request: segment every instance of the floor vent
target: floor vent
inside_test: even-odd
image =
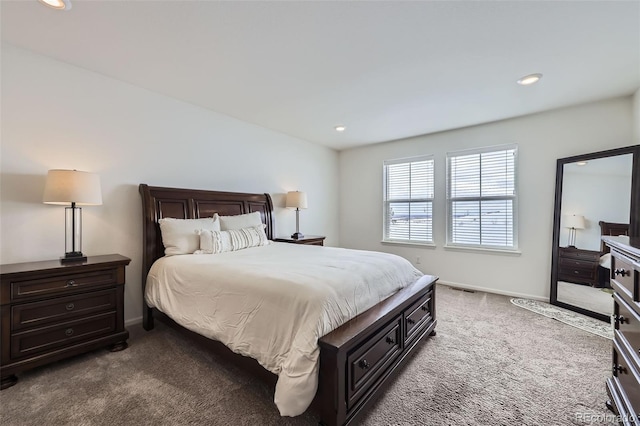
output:
[[[475,291],[473,290],[463,288],[453,287],[449,287],[454,290],[466,292],[471,293],[475,293]]]

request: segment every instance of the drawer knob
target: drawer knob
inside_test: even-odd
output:
[[[617,373],[627,374],[625,373],[627,372],[626,368],[621,365],[614,365],[613,368],[613,375],[617,376],[618,375]]]
[[[627,275],[630,275],[630,271],[628,271],[622,268],[620,269],[615,268],[614,273],[616,276],[620,275],[623,277]]]
[[[77,286],[77,282],[76,284],[75,280],[71,279],[72,280],[68,280],[66,284],[66,287],[75,287]]]
[[[407,318],[407,323],[412,325],[416,323],[415,322],[413,319],[409,318]]]
[[[365,359],[364,359],[359,362],[359,367],[362,369],[366,370],[370,368],[371,366],[369,362]]]
[[[70,303],[66,305],[66,309],[67,311],[71,311],[73,310],[75,306],[74,307],[74,303]]]
[[[72,336],[74,332],[75,331],[71,328],[69,328],[65,330],[65,335],[68,336]]]
[[[629,319],[621,315],[614,315],[615,322],[619,324],[629,323]]]
[[[394,345],[395,344],[395,340],[390,337],[386,337],[385,341],[387,341],[385,342],[391,345]]]
[[[421,306],[421,310],[426,312],[428,310],[427,306],[423,306],[425,305]]]

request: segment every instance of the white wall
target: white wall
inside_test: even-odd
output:
[[[420,255],[422,264],[417,265],[423,272],[437,275],[445,282],[507,294],[544,298],[549,295],[556,158],[632,145],[632,105],[630,97],[626,97],[477,126],[349,150],[340,152],[341,193],[340,202],[340,226],[341,246],[384,251],[399,254],[413,261]],[[444,249],[445,237],[445,152],[517,142],[519,146],[519,235],[521,255],[511,255]],[[436,188],[434,210],[434,232],[436,249],[382,244],[382,162],[386,159],[407,157],[432,153],[435,157]]]
[[[2,45],[2,86],[0,260],[2,264],[56,258],[64,254],[64,208],[41,204],[47,169],[65,168],[96,172],[102,177],[103,205],[83,208],[83,251],[89,255],[119,253],[133,259],[127,270],[125,318],[131,321],[141,316],[141,263],[142,245],[140,184],[246,192],[271,193],[276,207],[276,235],[290,235],[295,229],[295,212],[283,208],[285,191],[297,189],[307,191],[310,208],[301,212],[301,232],[326,235],[328,245],[338,245],[338,155],[335,151],[262,128],[8,45]]]
[[[640,144],[640,89],[638,89],[633,96],[633,109],[634,131],[634,139],[636,144]]]

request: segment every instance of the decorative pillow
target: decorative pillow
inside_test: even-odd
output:
[[[219,216],[220,222],[220,230],[224,231],[241,229],[261,225],[262,223],[261,215],[258,211],[247,214],[236,215],[230,216]]]
[[[200,248],[200,239],[196,231],[203,229],[214,231],[220,231],[220,221],[216,213],[212,218],[190,219],[186,219],[164,218],[159,220],[162,238],[166,256],[186,254],[191,254]]]
[[[254,247],[262,246],[270,244],[264,231],[264,225],[261,223],[260,225],[233,230],[223,231],[208,230],[204,229],[199,231],[200,239],[200,249],[194,253],[198,254],[214,254]]]

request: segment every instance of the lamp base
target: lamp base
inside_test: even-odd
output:
[[[291,238],[296,239],[300,239],[304,238],[304,235],[302,233],[298,232],[297,232],[293,234],[292,233]]]
[[[83,255],[83,253],[81,252],[69,252],[64,254],[66,255],[65,256],[60,258],[61,263],[72,263],[83,262],[87,261],[87,256]]]

